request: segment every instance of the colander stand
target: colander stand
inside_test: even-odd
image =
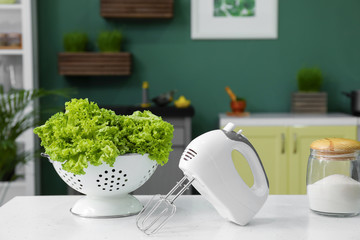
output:
[[[122,194],[124,195],[102,197],[96,196],[91,196],[87,195],[78,200],[73,206],[70,210],[71,213],[77,216],[89,218],[114,218],[130,216],[138,214],[142,210],[143,206],[139,200],[133,196],[129,194]]]
[[[126,154],[117,157],[113,167],[106,164],[97,166],[93,166],[89,164],[84,175],[76,175],[63,170],[61,162],[52,161],[47,153],[40,156],[46,157],[54,167],[57,173],[68,186],[81,193],[86,195],[75,202],[73,206],[70,210],[71,213],[77,216],[89,218],[111,218],[131,216],[139,213],[143,207],[142,203],[136,198],[129,194],[141,186],[149,179],[156,169],[157,165],[156,161],[149,159],[147,154],[142,155],[138,154]]]

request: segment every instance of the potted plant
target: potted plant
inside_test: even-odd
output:
[[[320,92],[323,81],[323,78],[322,73],[320,69],[316,67],[312,67],[314,68],[302,68],[298,71],[297,76],[298,90],[301,92]]]
[[[292,111],[299,113],[322,113],[327,112],[327,93],[321,92],[321,88],[323,83],[323,77],[322,72],[319,68],[315,67],[304,67],[299,70],[297,74],[297,78],[298,92],[292,94]]]
[[[6,194],[7,188],[9,187],[9,183],[23,177],[16,172],[16,168],[20,165],[26,163],[34,158],[34,152],[27,152],[22,150],[18,142],[19,138],[24,132],[33,127],[38,123],[37,110],[32,107],[34,101],[44,96],[57,93],[53,91],[47,91],[40,89],[33,90],[15,89],[10,89],[10,91],[5,93],[4,88],[0,85],[0,162],[0,182],[3,182],[4,184],[0,197],[0,206]]]
[[[88,37],[86,33],[80,32],[69,32],[71,33],[66,33],[63,38],[63,42],[64,50],[67,52],[85,52],[88,42]]]
[[[105,31],[100,33],[97,40],[98,49],[102,52],[85,52],[88,40],[88,36],[84,33],[76,32],[65,34],[63,41],[65,52],[58,54],[58,71],[60,75],[71,76],[127,76],[131,75],[131,53],[121,52],[122,32],[115,30],[113,31]]]
[[[233,92],[227,85],[225,88],[225,89],[229,96],[231,100],[230,102],[230,106],[232,111],[231,113],[228,113],[228,115],[247,116],[248,114],[249,113],[245,113],[246,106],[246,102],[245,98],[237,97]]]
[[[231,101],[231,104],[230,105],[233,113],[244,113],[246,106],[246,100],[243,98],[236,98],[236,100],[235,101]]]
[[[122,40],[122,34],[121,32],[117,30],[112,30],[114,31],[104,31],[99,34],[97,39],[97,43],[98,47],[101,52],[120,52]]]

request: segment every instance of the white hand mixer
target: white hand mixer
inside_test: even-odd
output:
[[[241,130],[237,133],[233,131],[235,127],[233,123],[229,123],[221,130],[214,130],[201,135],[193,140],[187,147],[183,153],[180,160],[179,167],[185,175],[166,196],[155,195],[145,206],[139,214],[136,221],[137,226],[140,230],[149,235],[155,233],[163,227],[166,223],[176,212],[176,206],[172,203],[192,184],[198,192],[212,204],[221,216],[230,221],[240,225],[246,225],[254,216],[258,212],[265,202],[269,193],[269,185],[267,177],[261,161],[255,149],[243,134],[241,134]],[[231,154],[233,150],[240,152],[248,162],[254,177],[254,183],[252,187],[248,187],[237,171],[232,160]],[[181,187],[182,187],[175,195],[174,193]]]

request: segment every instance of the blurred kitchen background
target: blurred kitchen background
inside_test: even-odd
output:
[[[12,24],[8,17],[30,17],[23,21],[19,31],[32,31],[33,59],[32,63],[34,79],[33,86],[48,89],[61,89],[68,88],[77,90],[71,97],[86,98],[103,106],[113,106],[117,107],[138,106],[142,103],[142,86],[144,81],[148,82],[150,99],[168,91],[175,90],[174,100],[182,95],[191,101],[192,111],[168,116],[164,107],[164,119],[169,118],[173,121],[185,121],[179,124],[181,137],[177,158],[190,139],[210,130],[219,128],[219,116],[230,111],[230,99],[224,88],[229,85],[237,96],[246,99],[246,111],[251,115],[258,113],[290,113],[292,109],[292,94],[298,91],[297,80],[297,72],[304,67],[316,67],[322,70],[323,80],[321,91],[327,93],[327,113],[344,113],[352,119],[350,99],[342,93],[360,89],[360,30],[360,2],[356,0],[339,1],[335,0],[279,0],[278,9],[278,37],[273,39],[195,40],[191,38],[191,0],[173,0],[172,17],[160,19],[144,18],[107,18],[100,15],[100,0],[40,0],[35,1],[23,0],[15,2],[21,7],[0,7],[0,33],[18,31],[11,29]],[[68,76],[59,74],[59,53],[64,52],[63,39],[64,35],[70,32],[84,32],[88,34],[89,41],[88,50],[97,51],[96,40],[100,31],[120,30],[123,36],[121,52],[131,53],[131,73],[124,76]],[[66,194],[69,188],[57,175],[52,166],[47,160],[42,159],[37,162],[36,173],[36,194]],[[61,108],[68,99],[60,98],[48,98],[40,102],[41,109]],[[26,62],[10,51],[0,49],[0,60],[14,62],[14,72],[18,65]],[[44,120],[55,113],[50,111],[41,115]],[[27,21],[32,18],[34,23],[26,28]],[[28,75],[24,72],[22,81],[27,81]],[[29,15],[23,13],[30,8]],[[174,185],[175,181],[170,180],[170,185]],[[23,43],[27,39],[23,35]]]

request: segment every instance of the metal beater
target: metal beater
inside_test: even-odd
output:
[[[194,180],[194,178],[189,178],[185,175],[170,191],[166,196],[162,196],[158,194],[153,196],[144,207],[138,215],[136,221],[137,227],[146,234],[149,235],[153,234],[159,231],[176,212],[176,206],[173,204],[178,197],[184,193],[190,186]],[[182,188],[175,194],[174,194],[178,188]]]

